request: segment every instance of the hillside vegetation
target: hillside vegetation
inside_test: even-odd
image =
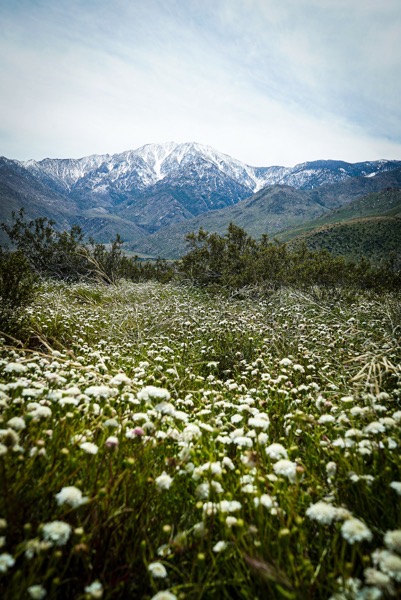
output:
[[[30,598],[178,599],[267,598],[278,599],[397,598],[401,592],[401,478],[399,449],[401,442],[401,318],[399,297],[389,294],[376,297],[365,292],[326,300],[289,287],[255,300],[216,296],[190,287],[146,283],[117,285],[42,283],[41,292],[27,311],[23,342],[3,336],[0,360],[0,463],[2,483],[0,490],[0,522],[2,541],[0,556],[0,594],[3,599]]]
[[[374,263],[379,264],[391,258],[399,268],[401,264],[401,190],[389,188],[380,192],[371,194],[358,199],[329,213],[302,224],[296,227],[287,229],[277,234],[276,239],[293,244],[305,243],[310,249],[319,250],[325,249],[338,256],[343,256],[348,259],[357,260],[365,258]]]
[[[191,251],[176,265],[142,263],[122,255],[119,237],[108,248],[100,244],[85,244],[79,227],[60,234],[46,218],[26,222],[22,212],[3,228],[18,249],[0,254],[0,597],[5,600],[26,599],[182,600],[281,599],[352,600],[389,599],[401,596],[401,321],[400,272],[390,263],[377,269],[366,262],[350,263],[329,254],[253,238],[232,223],[224,235],[201,231],[190,236]]]

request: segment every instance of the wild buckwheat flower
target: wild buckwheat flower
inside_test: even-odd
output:
[[[13,556],[8,553],[3,553],[1,554],[0,555],[0,573],[6,573],[8,569],[15,565],[15,558],[14,560]]]
[[[256,497],[253,499],[255,507],[262,506],[266,507],[265,508],[270,510],[274,506],[274,502],[272,498],[268,494],[264,494],[259,497]]]
[[[296,463],[286,459],[282,459],[273,464],[273,469],[276,475],[280,475],[284,476],[288,478],[290,482],[295,483],[297,474],[297,467]]]
[[[314,520],[321,524],[326,525],[330,525],[337,517],[337,508],[330,504],[323,501],[319,501],[314,504],[310,505],[306,511],[306,515],[312,520]]]
[[[132,381],[128,376],[123,373],[118,373],[109,381],[110,385],[117,387],[125,385],[128,385],[132,383]]]
[[[369,567],[364,570],[365,581],[369,585],[377,586],[381,588],[385,588],[391,585],[391,578],[386,574],[374,568]]]
[[[4,370],[5,373],[15,373],[19,374],[24,373],[28,370],[26,366],[24,364],[15,362],[11,362],[9,363],[8,363]]]
[[[374,421],[370,423],[369,423],[363,430],[365,434],[373,434],[382,433],[386,431],[386,429],[384,425],[378,421]]]
[[[96,600],[101,599],[103,595],[103,587],[101,583],[97,580],[96,580],[84,588],[85,592],[90,595],[90,597]]]
[[[95,398],[100,398],[107,399],[111,394],[112,396],[113,392],[110,387],[103,385],[94,385],[87,388],[86,388],[84,393],[88,396]]]
[[[47,594],[47,593],[46,589],[41,585],[38,584],[30,586],[27,590],[29,595],[32,600],[43,600]]]
[[[401,582],[401,557],[387,550],[383,549],[384,550],[376,550],[372,556],[374,564],[379,566],[380,570],[388,575],[397,582]]]
[[[335,462],[331,461],[326,464],[326,472],[328,477],[330,478],[334,477],[337,471],[337,466]]]
[[[177,596],[169,591],[167,590],[163,590],[158,592],[153,596],[152,596],[151,600],[177,600]]]
[[[98,446],[95,444],[91,442],[84,442],[79,445],[79,446],[83,451],[89,454],[95,455],[98,451]]]
[[[227,548],[227,544],[228,545],[226,541],[219,541],[214,545],[213,550],[215,553],[219,553],[223,551]]]
[[[66,545],[71,533],[71,526],[67,523],[60,521],[54,521],[47,523],[43,526],[43,536],[45,541],[48,541],[58,546]]]
[[[231,459],[229,457],[225,456],[224,457],[222,460],[222,465],[226,467],[231,470],[235,470],[235,466]]]
[[[384,537],[384,542],[388,549],[401,553],[401,530],[389,530],[391,531],[387,531]]]
[[[258,416],[257,414],[257,416],[249,418],[248,423],[249,427],[252,427],[256,429],[261,429],[264,431],[269,428],[270,422],[267,416]]]
[[[397,481],[394,481],[390,483],[390,487],[396,491],[398,495],[401,495],[401,482]]]
[[[158,561],[154,562],[153,562],[148,565],[148,570],[152,576],[152,577],[157,578],[163,578],[167,577],[168,574],[166,569],[162,563]]]
[[[19,431],[26,428],[26,424],[24,419],[20,417],[13,417],[7,421],[7,426],[17,431]]]
[[[173,477],[172,479],[166,472],[163,472],[162,474],[155,479],[155,482],[158,490],[160,491],[169,489],[173,481]]]
[[[83,497],[81,490],[74,486],[68,486],[62,488],[60,492],[55,495],[58,505],[61,506],[67,504],[74,508],[78,507],[88,502],[88,497]]]
[[[365,541],[371,541],[373,537],[372,533],[366,525],[360,520],[356,518],[351,518],[343,522],[341,529],[342,536],[349,544],[353,544],[356,542]]]
[[[332,423],[336,421],[336,418],[332,415],[328,414],[324,414],[320,416],[317,422],[319,423],[317,424],[323,424]]]
[[[162,401],[166,401],[170,400],[170,394],[167,389],[154,386],[146,386],[139,391],[137,395],[137,399],[144,401],[155,400]]]
[[[237,524],[238,520],[237,518],[230,515],[226,517],[225,522],[227,527],[230,528],[231,528]]]
[[[115,448],[119,445],[119,441],[117,437],[115,436],[110,436],[106,439],[105,444],[107,448]]]
[[[284,458],[284,459],[288,459],[288,455],[286,449],[281,444],[277,443],[272,443],[265,449],[266,453],[270,458],[274,460],[278,460]]]

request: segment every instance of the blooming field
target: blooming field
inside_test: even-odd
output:
[[[0,598],[152,598],[156,600],[180,598],[280,598],[369,599],[399,597],[401,590],[401,479],[399,449],[401,442],[401,340],[399,298],[356,295],[334,301],[287,290],[263,299],[231,299],[177,286],[146,283],[106,287],[48,284],[30,311],[30,338],[26,349],[9,338],[3,339],[0,361]]]

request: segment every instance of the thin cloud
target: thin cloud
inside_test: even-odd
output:
[[[23,0],[17,3],[3,3],[0,12],[5,34],[0,42],[2,91],[0,106],[3,122],[0,127],[1,153],[12,157],[77,156],[92,153],[117,152],[153,141],[200,141],[252,164],[290,164],[318,158],[341,158],[352,161],[385,157],[401,157],[401,51],[398,43],[401,31],[401,8],[396,0],[347,2],[343,0],[219,0],[190,0],[106,1],[71,0],[68,4],[43,0],[33,3]]]

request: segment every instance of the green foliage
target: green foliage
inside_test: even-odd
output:
[[[38,278],[31,268],[27,259],[21,251],[10,252],[0,249],[0,330],[2,334],[14,336],[20,334],[26,328],[27,322],[27,316],[24,310],[34,301],[38,288]]]
[[[83,240],[83,235],[79,226],[74,225],[69,232],[59,232],[54,229],[55,222],[42,217],[26,222],[24,218],[24,211],[22,208],[18,214],[13,213],[13,225],[1,224],[1,228],[6,232],[12,243],[26,257],[34,271],[42,276],[58,279],[67,279],[76,280],[81,276],[87,274],[88,268],[87,259],[78,252]]]
[[[401,444],[401,363],[399,293],[378,295],[355,289],[352,303],[319,298],[289,287],[272,291],[268,298],[246,299],[183,285],[121,282],[114,286],[91,282],[45,281],[32,309],[31,330],[44,341],[40,349],[3,344],[0,350],[0,539],[0,597],[4,600],[36,597],[116,600],[135,599],[289,599],[378,598],[371,571],[382,584],[383,598],[400,598]]]
[[[0,226],[9,237],[12,243],[26,258],[34,272],[42,276],[60,280],[76,281],[80,279],[93,279],[110,284],[115,284],[120,278],[125,278],[135,281],[143,281],[149,279],[155,279],[161,281],[167,281],[172,278],[173,270],[167,263],[160,261],[153,263],[143,263],[137,259],[130,259],[123,254],[122,247],[123,242],[119,234],[112,242],[109,248],[90,239],[88,244],[84,243],[84,237],[81,228],[77,225],[73,225],[69,231],[57,231],[54,226],[55,222],[43,217],[26,222],[24,218],[24,212],[22,208],[18,214],[13,213],[13,225],[1,224]]]
[[[38,279],[33,272],[27,259],[21,251],[9,252],[0,249],[0,296],[2,305],[14,309],[21,307],[25,307],[33,301],[37,288]]]
[[[265,235],[260,241],[255,241],[242,229],[231,223],[225,236],[214,233],[207,233],[201,228],[197,234],[191,233],[187,237],[191,250],[181,259],[180,268],[182,275],[199,285],[215,285],[229,289],[236,289],[247,286],[256,286],[274,289],[288,285],[303,289],[316,285],[334,291],[337,287],[348,288],[362,287],[379,291],[383,289],[398,289],[401,285],[401,272],[396,270],[393,262],[389,261],[379,268],[371,266],[365,259],[357,263],[351,262],[340,256],[333,256],[326,250],[310,250],[305,243],[293,248],[275,241],[271,243]]]

